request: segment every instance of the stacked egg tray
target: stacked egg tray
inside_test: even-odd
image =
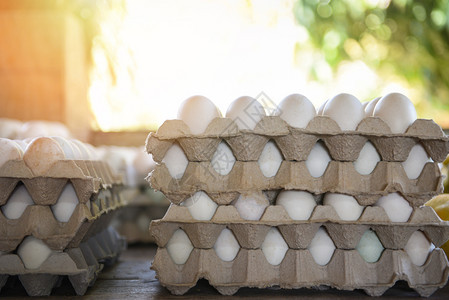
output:
[[[112,173],[107,163],[101,161],[79,160],[55,160],[49,169],[34,168],[22,160],[8,160],[0,169],[0,207],[6,204],[9,198],[18,186],[24,185],[35,204],[27,206],[20,217],[16,219],[7,219],[0,209],[0,289],[5,284],[8,277],[17,275],[29,295],[38,296],[49,295],[52,289],[59,281],[60,276],[68,276],[77,294],[82,295],[94,281],[97,273],[101,270],[103,261],[113,261],[125,247],[125,241],[107,228],[116,211],[125,204],[118,195],[121,185],[121,179]],[[38,269],[27,269],[16,252],[18,247],[27,236],[32,236],[44,242],[53,252]],[[57,203],[60,194],[67,184],[72,184],[79,201],[68,222],[60,222],[54,217],[51,206]]]
[[[163,219],[152,222],[150,231],[159,247],[152,268],[156,270],[161,284],[175,294],[183,294],[196,284],[198,279],[205,278],[222,294],[232,294],[242,287],[267,287],[296,288],[326,286],[347,290],[362,289],[370,295],[381,295],[399,280],[404,280],[422,296],[428,296],[446,284],[449,273],[449,264],[443,251],[439,248],[449,237],[449,223],[441,221],[431,208],[420,206],[442,191],[442,176],[437,164],[445,159],[449,148],[448,139],[437,124],[430,120],[416,120],[404,134],[393,134],[387,124],[378,118],[369,117],[362,120],[355,131],[341,131],[336,123],[328,117],[317,116],[303,129],[292,128],[278,117],[264,117],[252,131],[240,130],[232,120],[225,118],[215,118],[202,135],[192,135],[185,123],[179,120],[166,121],[155,134],[151,132],[147,140],[147,150],[158,164],[148,179],[152,187],[163,192],[173,204]],[[301,190],[313,193],[318,198],[328,192],[352,195],[365,209],[357,221],[342,221],[331,206],[317,205],[307,221],[293,221],[281,206],[274,205],[274,199],[280,190]],[[271,202],[259,221],[243,220],[232,203],[242,193],[263,192]],[[380,197],[396,192],[400,193],[414,209],[407,222],[391,222],[384,209],[374,205]],[[204,191],[219,206],[210,221],[199,221],[192,218],[187,208],[178,205],[198,191]],[[289,248],[281,264],[276,266],[268,263],[261,250],[261,245],[270,227],[276,227],[281,233]],[[324,266],[315,263],[307,247],[317,231],[323,225],[337,248],[329,263]],[[409,237],[419,229],[436,246],[422,266],[414,265],[404,250]],[[168,254],[166,246],[172,235],[179,228],[183,229],[195,247],[184,265],[176,265]],[[266,143],[270,140],[274,141],[285,159],[274,177],[267,178],[262,174],[257,161]],[[304,162],[313,147],[320,140],[324,142],[332,159],[323,175],[317,179],[311,176]],[[363,233],[369,229],[374,231],[385,249],[377,263],[367,263],[355,249]],[[401,163],[406,160],[411,149],[417,143],[421,144],[433,161],[426,164],[417,180],[408,178]],[[231,229],[241,248],[234,260],[229,262],[222,261],[213,249],[216,239],[224,228]],[[371,141],[382,158],[370,175],[359,175],[352,164],[367,141]],[[175,142],[181,146],[189,161],[181,179],[173,179],[162,160],[168,150]],[[210,162],[221,140],[227,142],[237,160],[228,175],[219,175],[212,167]]]

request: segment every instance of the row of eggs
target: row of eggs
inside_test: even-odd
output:
[[[353,95],[341,93],[326,101],[316,110],[311,101],[301,94],[292,94],[283,99],[271,115],[279,116],[291,126],[297,128],[305,128],[311,119],[317,115],[328,116],[336,122],[343,131],[354,130],[363,118],[372,116],[380,118],[387,123],[393,133],[404,133],[411,124],[416,120],[417,116],[415,109],[411,101],[404,95],[397,93],[391,93],[363,104]],[[213,102],[202,96],[193,96],[184,101],[179,108],[177,118],[185,122],[193,134],[202,134],[213,119],[222,115]],[[255,99],[244,95],[232,102],[228,108],[225,116],[234,120],[241,130],[253,130],[258,122],[266,115],[264,107]]]
[[[313,211],[318,204],[313,194],[305,191],[291,190],[282,190],[276,198],[276,205],[282,206],[292,220],[304,221],[309,219]],[[341,220],[348,221],[355,221],[359,219],[365,207],[360,205],[354,197],[349,195],[334,193],[327,193],[323,195],[322,205],[332,206]],[[256,221],[260,219],[267,208],[270,204],[267,198],[261,193],[249,193],[245,194],[241,194],[233,204],[242,219]],[[408,201],[398,193],[391,193],[378,199],[375,206],[383,207],[391,222],[407,222],[412,214],[413,210]],[[211,220],[218,206],[205,192],[200,191],[180,204],[187,207],[190,213],[194,219],[204,221]]]
[[[259,166],[264,176],[268,178],[276,176],[284,157],[274,141],[270,140],[264,147],[258,160]],[[329,163],[332,159],[326,146],[322,141],[318,141],[313,147],[305,162],[307,168],[311,176],[315,178],[321,177],[325,172]],[[167,151],[162,161],[166,166],[171,177],[175,179],[181,179],[183,176],[188,165],[189,161],[183,150],[179,145],[175,143]],[[402,163],[405,173],[409,179],[417,179],[421,173],[425,164],[432,161],[422,144],[416,144],[412,148],[407,159]],[[353,162],[355,170],[362,175],[370,175],[381,160],[380,156],[374,145],[368,141],[362,148],[356,161]],[[219,144],[211,160],[211,167],[220,175],[228,175],[231,171],[236,161],[236,159],[231,149],[223,140]]]
[[[277,228],[272,227],[268,232],[261,246],[261,249],[267,260],[272,265],[279,265],[284,258],[286,253],[289,248],[282,235]],[[330,261],[336,248],[334,243],[325,229],[321,226],[307,248],[317,264],[322,266],[327,265]],[[181,265],[186,263],[193,249],[193,246],[187,234],[181,229],[177,229],[168,242],[166,246],[168,253],[175,264]],[[404,249],[414,264],[420,266],[426,262],[428,255],[435,247],[427,238],[424,233],[418,230],[413,233],[407,243]],[[362,235],[356,249],[364,260],[369,263],[374,263],[378,261],[384,249],[382,244],[373,230],[369,229]],[[233,261],[237,255],[240,249],[240,245],[231,230],[226,228],[219,235],[213,247],[218,257],[224,261]]]

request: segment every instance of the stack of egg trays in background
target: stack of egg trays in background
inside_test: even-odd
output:
[[[0,168],[0,207],[7,204],[9,197],[23,184],[34,203],[27,206],[20,217],[16,219],[7,219],[0,209],[0,291],[10,276],[17,276],[29,296],[42,296],[51,294],[53,288],[59,285],[64,277],[68,277],[77,295],[83,295],[89,286],[93,285],[104,264],[114,263],[126,246],[126,242],[109,225],[114,213],[125,204],[120,198],[121,178],[112,173],[106,161],[56,159],[54,151],[33,151],[38,155],[31,157],[27,155],[29,148],[39,148],[39,143],[31,143],[21,159],[6,161]],[[52,250],[48,257],[36,268],[27,268],[17,252],[21,244],[30,236],[42,242]],[[67,222],[59,222],[53,214],[51,206],[56,204],[63,189],[68,184],[72,184],[79,202]],[[32,249],[38,253],[40,249]]]
[[[200,278],[204,278],[222,294],[232,294],[242,287],[268,287],[295,288],[328,286],[344,290],[364,289],[368,295],[381,295],[399,280],[406,280],[409,286],[423,296],[428,296],[446,284],[449,270],[447,258],[439,247],[449,238],[448,222],[442,222],[431,208],[421,206],[442,191],[442,178],[438,163],[444,160],[448,152],[448,140],[439,126],[430,120],[417,119],[404,134],[392,134],[388,125],[379,118],[369,117],[362,120],[355,131],[342,131],[330,117],[317,116],[303,129],[292,128],[278,117],[264,117],[252,131],[240,131],[234,122],[227,118],[215,118],[202,135],[192,135],[186,124],[179,120],[167,120],[155,134],[151,132],[147,139],[147,150],[158,164],[148,179],[152,187],[163,192],[172,204],[163,219],[152,222],[150,231],[156,240],[158,248],[152,267],[157,272],[158,280],[174,294],[183,294],[193,287]],[[307,191],[319,196],[328,192],[352,195],[365,209],[357,221],[342,221],[332,206],[317,205],[307,221],[293,221],[282,206],[273,205],[276,193],[282,189]],[[250,191],[263,192],[271,202],[258,222],[243,220],[232,204],[240,194]],[[391,222],[383,207],[373,206],[380,197],[395,192],[400,193],[414,209],[407,222]],[[323,225],[337,248],[328,264],[323,266],[316,264],[306,247],[322,225]],[[196,221],[185,206],[178,205],[198,191],[204,191],[219,206],[210,221]],[[261,250],[261,245],[267,233],[274,226],[279,230],[289,247],[280,265],[270,265]],[[414,265],[404,250],[409,237],[418,229],[436,246],[422,266]],[[284,160],[275,176],[266,179],[256,162],[268,140],[273,140],[282,153]],[[319,140],[324,141],[332,158],[324,174],[318,178],[312,177],[304,164],[314,144]],[[169,255],[166,247],[174,232],[180,228],[185,232],[193,245],[193,250],[184,265],[175,264]],[[374,231],[385,249],[377,262],[367,263],[355,249],[363,233],[369,229]],[[426,163],[419,177],[413,180],[407,177],[401,163],[406,160],[411,148],[420,142],[433,161]],[[190,161],[181,179],[173,179],[162,159],[173,144],[179,144]],[[219,258],[213,248],[218,236],[224,228],[230,229],[241,247],[234,260],[226,262]],[[218,175],[211,166],[211,158],[222,140],[228,144],[237,159],[229,175]],[[367,140],[374,145],[382,158],[370,175],[360,175],[354,168],[354,163]]]

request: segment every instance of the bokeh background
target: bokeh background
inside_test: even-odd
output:
[[[412,100],[421,118],[433,118],[444,128],[449,128],[449,5],[447,0],[295,0],[188,0],[122,0],[1,0],[0,7],[0,117],[15,118],[22,120],[45,119],[66,123],[77,136],[95,144],[103,132],[147,132],[156,129],[166,119],[175,118],[178,104],[191,95],[200,94],[212,99],[224,114],[229,103],[241,95],[256,97],[262,93],[277,104],[290,93],[300,93],[308,97],[316,107],[333,95],[343,92],[351,93],[364,102],[393,91],[404,93]]]

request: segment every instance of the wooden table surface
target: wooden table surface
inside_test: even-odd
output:
[[[94,286],[89,288],[85,296],[81,297],[76,296],[68,280],[64,281],[61,287],[54,289],[52,295],[45,298],[66,299],[189,299],[230,299],[230,296],[221,296],[213,287],[209,286],[206,280],[202,280],[184,296],[173,296],[163,287],[159,283],[155,276],[155,272],[150,269],[150,263],[156,251],[156,246],[138,245],[130,247],[121,256],[117,264],[111,267],[105,268],[97,280]],[[288,290],[283,290],[272,288],[268,289],[242,288],[232,298],[258,299],[262,298],[271,299],[285,298],[294,299],[362,299],[377,299],[366,295],[363,291],[339,291],[335,289],[329,289],[320,291],[308,289]],[[404,283],[400,282],[386,292],[380,299],[417,299],[420,297]],[[9,282],[0,294],[0,298],[13,299],[19,299],[28,298],[25,291],[19,282]],[[449,284],[436,292],[428,299],[449,299]]]

